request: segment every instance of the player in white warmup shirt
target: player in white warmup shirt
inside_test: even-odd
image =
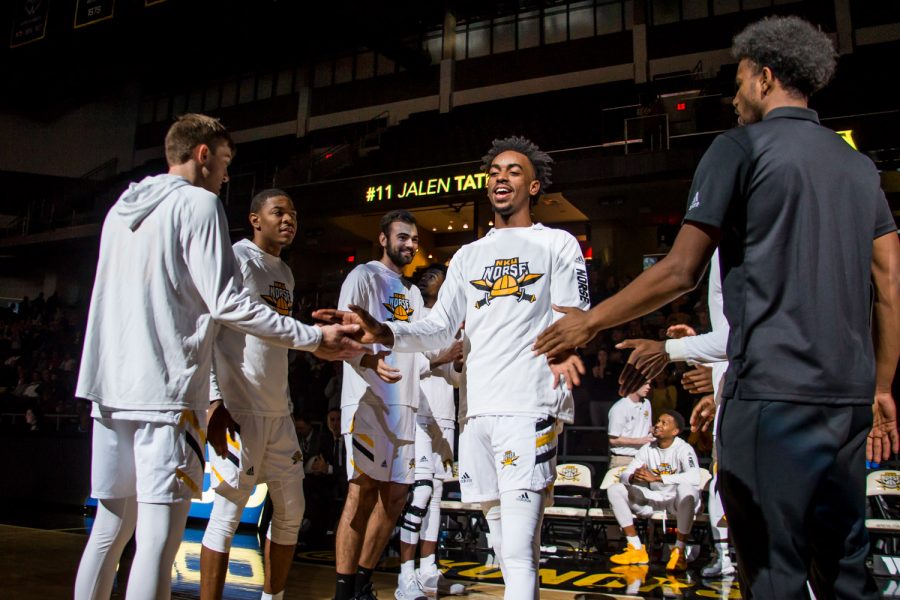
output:
[[[353,330],[310,327],[271,311],[236,284],[233,254],[229,244],[226,216],[217,197],[235,149],[229,133],[216,119],[192,113],[179,118],[169,129],[164,143],[169,172],[132,184],[115,203],[104,222],[76,396],[93,401],[92,495],[98,499],[97,515],[79,567],[73,596],[78,600],[110,597],[121,551],[137,529],[137,549],[130,573],[127,600],[168,598],[172,565],[183,534],[191,498],[200,496],[203,478],[206,413],[213,342],[219,324],[264,339],[273,344],[312,351],[329,360],[349,357],[363,351],[360,345],[344,335]]]
[[[466,326],[466,426],[461,435],[459,465],[462,500],[480,503],[490,527],[492,545],[501,563],[507,600],[538,598],[537,570],[540,532],[544,503],[555,478],[557,434],[562,424],[573,421],[573,401],[570,386],[577,384],[584,367],[573,352],[551,364],[532,353],[531,347],[538,333],[562,316],[552,306],[571,303],[586,309],[590,304],[584,260],[576,239],[569,233],[532,222],[530,208],[549,184],[551,158],[525,138],[514,137],[495,141],[482,163],[488,174],[487,193],[493,209],[495,226],[483,238],[462,247],[451,260],[446,280],[429,317],[417,323],[381,322],[357,308],[354,313],[327,310],[315,313],[321,318],[362,325],[366,332],[363,341],[377,341],[404,353],[446,348],[464,321]]]
[[[421,592],[454,595],[465,593],[465,585],[446,581],[435,563],[440,520],[440,505],[443,489],[443,482],[452,468],[456,410],[454,398],[454,386],[459,387],[462,377],[453,365],[462,359],[462,339],[444,350],[425,354],[429,361],[420,381],[422,393],[416,419],[415,458],[415,482],[400,524],[400,549],[401,569],[395,599],[402,600]],[[422,318],[427,316],[436,302],[439,290],[445,280],[447,268],[440,264],[431,264],[420,276],[416,284],[423,296]],[[416,546],[420,541],[421,545],[420,569],[414,569]]]
[[[215,440],[214,429],[227,433],[226,444],[210,451],[211,482],[216,494],[201,548],[201,600],[214,600],[222,597],[232,541],[243,511],[255,485],[266,482],[274,509],[264,548],[265,574],[263,600],[282,599],[305,507],[302,484],[303,460],[290,411],[287,349],[223,327],[216,338],[211,377],[209,434]],[[251,201],[249,218],[253,231],[253,240],[242,239],[233,246],[237,272],[254,299],[264,303],[280,315],[290,315],[293,302],[294,277],[289,266],[279,258],[282,250],[293,242],[298,219],[292,200],[283,190],[269,189],[259,192]]]
[[[419,380],[424,358],[420,353],[397,353],[376,344],[376,355],[368,355],[359,360],[345,362],[341,398],[341,424],[347,452],[348,493],[336,534],[336,600],[375,598],[371,589],[371,575],[403,510],[409,486],[414,481],[416,412],[421,392]],[[423,302],[419,289],[403,277],[402,269],[411,262],[418,248],[418,235],[414,217],[407,211],[395,210],[382,217],[379,241],[383,249],[382,258],[355,267],[348,275],[342,285],[338,306],[345,309],[350,305],[361,305],[381,319],[399,322],[410,322],[420,318]]]
[[[633,523],[634,514],[649,516],[656,510],[664,510],[677,516],[677,542],[670,555],[666,570],[686,571],[685,541],[692,528],[700,496],[700,473],[696,454],[689,444],[677,436],[686,427],[682,416],[674,410],[665,410],[658,418],[654,428],[655,441],[640,448],[632,461],[620,477],[620,483],[614,484],[606,491],[615,516],[627,539],[627,547],[623,552],[610,557],[611,562],[624,565],[649,563],[649,557],[645,546],[641,543]]]

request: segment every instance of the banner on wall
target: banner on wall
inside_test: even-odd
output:
[[[13,48],[43,39],[46,33],[46,28],[49,9],[49,0],[13,0],[11,26],[10,48]]]
[[[115,0],[77,0],[74,24],[74,28],[78,28],[104,21],[112,18],[114,14]]]

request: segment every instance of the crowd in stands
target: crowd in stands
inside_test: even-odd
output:
[[[55,293],[45,299],[42,293],[33,299],[26,297],[17,305],[0,309],[0,403],[2,403],[0,425],[5,431],[14,430],[33,432],[70,432],[87,433],[90,428],[90,409],[88,402],[74,398],[74,394],[86,317],[86,307],[64,305]]]

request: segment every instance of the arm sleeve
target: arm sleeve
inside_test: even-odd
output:
[[[215,196],[209,198],[195,199],[191,204],[189,216],[180,233],[184,250],[184,259],[193,282],[214,320],[223,325],[243,333],[256,336],[276,346],[311,351],[317,349],[321,341],[321,332],[319,328],[305,325],[294,319],[280,315],[264,304],[253,300],[246,288],[239,287],[235,273],[234,256],[227,238],[228,227],[224,212]]]
[[[649,443],[640,448],[635,456],[625,470],[620,476],[620,481],[627,484],[631,476],[635,471],[649,462],[647,453],[649,448]]]
[[[727,329],[721,329],[704,334],[676,339],[665,340],[665,348],[671,361],[690,361],[704,364],[708,364],[727,360],[726,348],[729,333]]]
[[[571,234],[565,234],[564,241],[555,258],[550,291],[551,302],[558,306],[575,306],[587,311],[591,307],[588,280],[583,256],[577,241]],[[554,322],[562,318],[565,314],[554,311],[553,318]]]
[[[465,317],[466,288],[458,266],[464,258],[457,256],[450,264],[445,281],[439,291],[437,300],[427,318],[413,322],[405,322],[395,321],[386,323],[394,335],[393,351],[404,352],[421,352],[446,347],[452,342]]]
[[[685,444],[684,448],[679,453],[679,464],[681,472],[676,474],[661,475],[664,484],[689,484],[699,487],[700,483],[700,472],[696,455],[693,449],[689,444]]]

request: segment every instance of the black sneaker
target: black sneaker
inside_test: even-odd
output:
[[[373,590],[371,582],[365,585],[360,591],[358,591],[354,597],[354,600],[377,600],[377,596]]]

